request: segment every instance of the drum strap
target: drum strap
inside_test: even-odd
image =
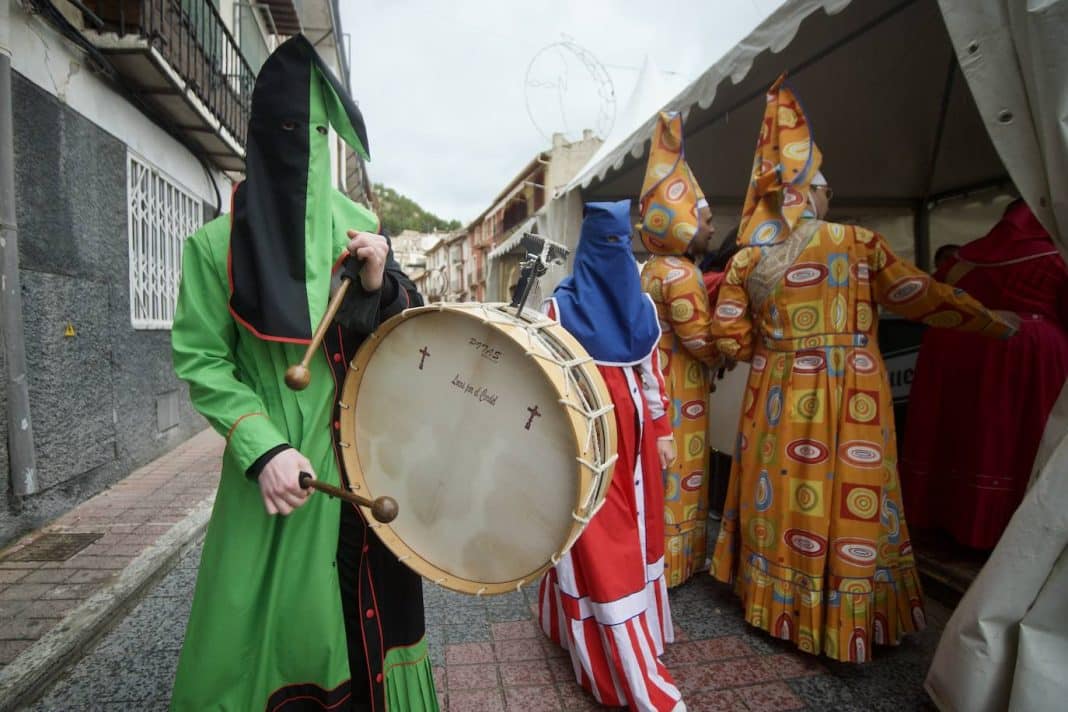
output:
[[[762,247],[760,260],[750,272],[746,281],[746,288],[749,298],[751,313],[760,313],[767,300],[781,282],[788,268],[794,264],[808,245],[816,231],[823,223],[818,220],[803,220],[786,239],[779,243]]]

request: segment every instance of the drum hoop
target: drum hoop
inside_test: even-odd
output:
[[[517,331],[522,326],[513,322],[492,320],[488,315],[495,312],[515,316],[503,310],[504,304],[442,304],[410,308],[384,322],[366,339],[350,362],[339,400],[341,433],[355,433],[356,421],[355,401],[368,363],[382,341],[401,324],[417,316],[431,312],[446,311],[487,324],[503,327],[496,330],[522,349],[527,350]],[[566,553],[578,538],[594,511],[587,511],[583,519],[574,516],[562,547],[538,568],[518,578],[497,582],[481,582],[459,577],[426,559],[401,539],[391,526],[375,522],[368,507],[361,507],[364,518],[382,541],[398,559],[421,576],[448,589],[464,593],[488,595],[517,591],[529,583],[534,582]],[[355,492],[369,498],[390,493],[370,491],[355,444],[338,442],[342,445],[342,462],[349,485]],[[603,495],[609,486],[596,478],[612,478],[611,466],[600,474],[576,458],[575,507],[579,508],[583,492]],[[561,325],[546,318],[539,328],[572,354],[582,354],[586,351]],[[550,387],[562,398],[565,391],[565,371],[541,358],[531,358]],[[587,377],[594,396],[603,404],[611,405],[610,394],[592,360],[575,366]],[[567,407],[567,417],[576,453],[582,453],[586,418]],[[610,411],[607,417],[602,416],[605,454],[610,459],[616,452],[615,418]],[[528,312],[519,321],[534,324],[539,323],[527,316],[541,317],[538,312]],[[594,510],[601,501],[594,500]]]

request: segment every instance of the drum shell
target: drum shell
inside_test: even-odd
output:
[[[372,524],[380,538],[405,564],[424,577],[452,590],[477,594],[505,593],[531,584],[573,544],[606,495],[611,476],[609,457],[615,457],[616,433],[609,393],[594,363],[574,338],[556,323],[528,309],[520,321],[504,305],[444,304],[408,310],[381,325],[355,355],[342,389],[340,425],[343,465],[352,489],[369,498],[385,495],[397,497],[401,514],[391,525]],[[573,478],[573,500],[557,522],[560,540],[545,548],[543,560],[504,580],[488,575],[476,575],[469,557],[464,563],[443,561],[440,551],[432,557],[414,549],[404,538],[405,527],[413,527],[412,519],[404,520],[405,511],[423,503],[405,500],[375,484],[375,465],[356,445],[361,438],[359,399],[365,374],[378,368],[375,357],[386,344],[403,332],[409,340],[422,319],[453,320],[457,331],[492,334],[497,340],[509,343],[505,353],[526,355],[524,374],[535,373],[552,395],[545,407],[561,408],[569,448],[575,452],[567,471],[543,475]],[[577,394],[580,389],[601,413],[593,418],[585,416]],[[538,503],[528,493],[527,502],[514,502],[517,522]],[[445,469],[433,476],[447,479],[462,489],[465,485],[464,472],[447,473]],[[461,532],[464,520],[436,523],[449,528],[445,536]],[[396,393],[396,399],[419,398],[418,387],[414,385],[410,393]],[[450,454],[443,451],[438,456],[447,470]],[[530,415],[530,425],[538,427],[543,416]],[[408,538],[426,540],[424,531]],[[509,551],[508,542],[502,540],[501,551]],[[482,490],[468,493],[477,500]],[[538,462],[532,462],[532,472],[537,473]],[[487,432],[484,437],[491,440],[495,433]],[[513,476],[501,471],[500,478]],[[507,537],[506,531],[493,534]]]

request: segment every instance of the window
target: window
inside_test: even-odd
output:
[[[200,227],[203,221],[201,204],[194,196],[147,163],[131,154],[128,159],[128,198],[131,322],[135,329],[169,329],[172,324],[180,277],[183,240]]]

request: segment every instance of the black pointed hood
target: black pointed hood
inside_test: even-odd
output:
[[[337,260],[331,213],[332,193],[329,127],[365,159],[369,159],[363,116],[349,94],[303,35],[294,36],[277,48],[265,62],[257,78],[252,97],[246,152],[246,179],[234,190],[229,264],[231,292],[230,309],[236,319],[261,339],[307,344],[326,307],[332,266]],[[368,224],[346,227],[369,230],[377,229],[377,220],[367,210]]]

